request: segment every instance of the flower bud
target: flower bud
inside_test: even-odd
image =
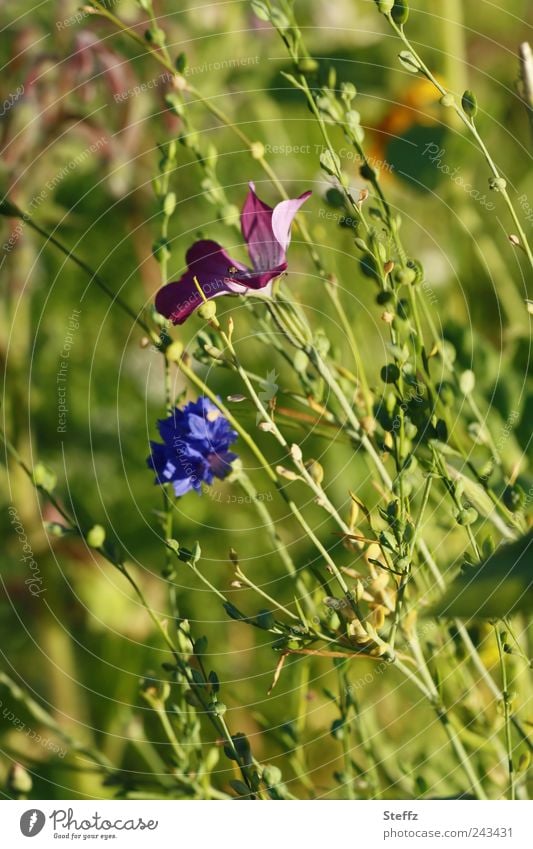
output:
[[[33,473],[33,480],[35,485],[44,491],[49,493],[53,491],[57,482],[57,478],[54,472],[41,463],[38,463],[35,467]]]
[[[275,619],[271,611],[264,609],[265,610],[260,610],[255,619],[255,624],[260,628],[264,630],[269,630],[274,627],[275,623]]]
[[[223,717],[228,709],[225,704],[221,702],[211,702],[208,706],[208,710],[216,716],[219,717]]]
[[[165,197],[163,201],[163,211],[166,217],[170,217],[174,213],[176,205],[176,194],[173,192],[169,192]]]
[[[100,525],[97,524],[92,527],[87,534],[86,539],[88,545],[92,548],[98,549],[101,548],[105,541],[106,535],[105,529]]]
[[[305,467],[313,480],[316,484],[320,485],[324,478],[324,472],[323,468],[319,462],[313,459],[309,459],[305,464]]]
[[[464,526],[468,526],[474,523],[478,518],[478,513],[473,507],[469,507],[460,511],[457,516],[457,520],[460,525]]]
[[[265,153],[265,147],[261,142],[257,141],[253,142],[250,148],[251,154],[253,158],[259,160],[263,158]]]
[[[317,71],[319,67],[319,63],[311,57],[304,57],[299,59],[297,63],[297,69],[300,73],[304,74],[311,74]]]
[[[440,101],[441,105],[447,108],[453,107],[455,104],[455,99],[452,93],[448,92],[442,96]]]

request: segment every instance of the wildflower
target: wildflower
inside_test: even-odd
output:
[[[237,437],[237,433],[232,430],[228,421],[208,398],[202,397],[196,401],[188,403],[183,409],[176,408],[169,417],[158,421],[158,429],[163,443],[151,441],[151,455],[147,459],[147,465],[156,472],[155,484],[172,483],[175,495],[181,496],[193,489],[201,493],[201,483],[211,484],[215,478],[224,479],[231,470],[231,463],[238,456],[228,450]]]
[[[157,294],[155,302],[157,311],[176,324],[181,324],[202,304],[203,299],[195,282],[196,277],[205,299],[209,299],[227,294],[244,294],[251,290],[265,290],[263,294],[270,294],[271,282],[287,269],[286,253],[290,240],[290,230],[292,222],[301,205],[307,200],[312,192],[306,192],[297,198],[281,201],[273,209],[256,196],[254,184],[250,183],[250,187],[241,216],[241,228],[251,261],[251,268],[231,258],[217,242],[210,240],[200,240],[191,247],[186,255],[187,270],[180,280],[167,284]]]

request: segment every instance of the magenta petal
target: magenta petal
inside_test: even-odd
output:
[[[179,281],[170,283],[159,290],[154,301],[157,311],[176,324],[182,324],[191,313],[200,306],[203,301],[194,281],[196,277],[206,298],[210,299],[221,295],[243,291],[231,272],[246,271],[246,266],[230,257],[218,243],[210,240],[201,240],[190,248],[186,256],[188,268]]]
[[[250,183],[250,189],[244,204],[241,216],[241,228],[254,269],[261,271],[274,268],[282,264],[285,260],[285,255],[280,245],[274,236],[272,228],[272,217],[273,209],[258,198],[255,192],[254,184]]]
[[[309,198],[312,193],[311,191],[307,191],[295,199],[284,200],[277,204],[272,213],[272,229],[274,237],[280,245],[283,252],[285,253],[290,242],[291,236],[291,226],[295,216],[305,201]]]
[[[284,272],[287,268],[287,263],[283,262],[278,266],[265,271],[258,271],[236,272],[233,279],[248,289],[255,290],[263,289],[273,280]]]

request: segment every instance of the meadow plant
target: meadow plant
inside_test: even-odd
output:
[[[147,596],[136,556],[121,539],[120,524],[111,527],[74,500],[53,474],[5,433],[6,454],[54,511],[45,526],[50,545],[69,542],[117,571],[150,621],[150,653],[134,714],[124,726],[128,749],[119,757],[77,737],[6,671],[0,679],[13,700],[58,738],[72,766],[90,764],[104,787],[123,798],[291,799],[310,798],[527,798],[531,747],[528,620],[533,598],[527,438],[518,452],[510,450],[525,403],[522,396],[506,419],[492,414],[483,377],[465,363],[460,339],[446,332],[439,298],[411,246],[394,193],[394,168],[382,167],[366,137],[364,99],[330,62],[314,57],[292,0],[251,0],[249,11],[256,35],[275,33],[288,61],[281,73],[292,100],[307,107],[313,142],[304,153],[316,159],[310,178],[292,177],[290,161],[279,175],[268,156],[293,154],[298,141],[274,145],[249,135],[223,99],[203,93],[165,27],[172,15],[158,17],[151,0],[138,0],[139,18],[124,21],[119,5],[94,1],[83,6],[84,18],[116,49],[136,49],[130,65],[161,72],[167,133],[151,157],[155,212],[150,223],[158,278],[147,303],[128,295],[41,221],[5,196],[0,212],[46,240],[121,312],[142,355],[160,363],[161,381],[151,369],[148,377],[161,391],[158,403],[148,402],[145,483],[152,501],[151,521],[160,553],[157,605]],[[533,268],[524,196],[510,186],[478,127],[479,104],[473,91],[451,92],[410,39],[408,3],[377,0],[371,10],[398,40],[400,68],[435,88],[441,119],[468,136],[486,168],[487,188],[507,232],[506,285],[518,291],[504,319],[512,329],[510,345],[529,339],[529,319],[524,288]],[[222,676],[215,670],[229,632],[235,650],[256,658],[245,675],[269,679],[260,695],[241,684],[238,659]],[[200,494],[205,527],[233,504],[230,524],[215,531],[219,570],[204,553],[203,531],[186,517]],[[201,201],[211,205],[214,220],[191,232],[183,268],[175,257],[175,226],[186,228],[187,207]],[[238,140],[239,175],[233,186],[223,180],[223,146],[231,136]],[[354,320],[357,286],[373,290],[368,321]],[[241,544],[235,504],[257,519],[254,535]],[[348,232],[348,264],[339,273],[331,243]],[[185,162],[194,175],[198,196],[183,198],[179,178]],[[257,577],[253,560],[267,552],[268,572]],[[138,73],[122,71],[130,93]],[[216,122],[217,133],[204,131],[206,117]],[[317,223],[325,230],[325,243],[313,235]]]

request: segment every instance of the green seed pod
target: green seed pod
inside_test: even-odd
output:
[[[319,64],[316,60],[311,57],[304,57],[299,59],[297,63],[297,70],[304,75],[311,74],[315,73],[319,68]]]
[[[514,513],[521,509],[524,503],[525,497],[523,490],[517,486],[507,486],[503,493],[503,501],[508,510]]]
[[[518,773],[522,773],[528,770],[531,762],[531,756],[530,752],[524,752],[520,757],[518,763]]]
[[[260,610],[255,619],[255,624],[260,628],[264,630],[269,630],[274,627],[275,623],[275,619],[271,611],[266,609],[262,609],[264,610]]]
[[[464,112],[468,117],[473,118],[476,116],[478,110],[477,101],[476,95],[470,90],[466,90],[462,96],[461,102],[462,108]]]
[[[179,73],[183,74],[186,69],[187,65],[187,58],[185,53],[181,51],[178,55],[175,62],[175,67]]]
[[[391,16],[395,23],[402,27],[407,21],[409,16],[409,8],[407,0],[395,0],[393,8],[391,12]]]
[[[478,513],[473,507],[469,507],[460,511],[457,516],[457,520],[460,525],[464,526],[468,526],[473,524],[478,518]]]
[[[418,428],[413,422],[406,418],[404,425],[404,430],[405,434],[408,439],[413,440],[416,436],[418,432]]]
[[[169,345],[165,352],[165,356],[169,362],[179,362],[181,358],[183,353],[184,347],[181,341],[177,340]]]
[[[357,90],[354,84],[350,82],[341,82],[341,96],[344,101],[349,104],[356,96]]]
[[[403,269],[399,268],[393,272],[394,282],[398,285],[409,285],[413,284],[416,280],[417,275],[415,269],[411,268],[407,268]]]
[[[394,364],[392,363],[387,365],[382,368],[380,374],[382,381],[389,384],[396,383],[400,376],[400,369]]]
[[[379,280],[379,275],[378,268],[376,260],[372,254],[368,253],[361,258],[359,264],[362,274],[367,277],[372,279]]]
[[[389,15],[394,7],[394,0],[376,0],[376,4],[378,8],[379,12],[385,15]]]
[[[176,194],[173,192],[169,192],[165,197],[162,205],[163,211],[166,217],[171,217],[175,210],[176,206]]]
[[[161,263],[161,262],[170,258],[171,254],[169,247],[169,243],[167,239],[161,238],[154,243],[152,248],[152,252],[157,261]]]
[[[398,303],[398,315],[402,320],[406,320],[410,317],[411,311],[409,302],[405,299],[400,299]]]
[[[208,710],[216,716],[221,717],[225,715],[227,708],[225,704],[221,702],[211,702],[208,706]]]
[[[455,103],[455,99],[453,95],[449,92],[445,93],[440,100],[441,105],[447,108],[453,107]]]
[[[305,464],[306,468],[314,482],[319,485],[322,483],[324,476],[324,472],[323,468],[319,462],[313,459],[309,459]]]
[[[205,321],[209,321],[213,320],[216,316],[217,309],[216,304],[214,300],[209,301],[205,302],[199,307],[198,312],[199,316]]]
[[[98,549],[102,547],[105,541],[106,535],[106,531],[102,526],[97,524],[92,527],[88,532],[86,538],[88,545],[92,548]]]
[[[330,730],[331,735],[334,739],[341,740],[343,739],[345,734],[344,725],[344,719],[340,718],[333,721]]]
[[[282,780],[282,775],[281,771],[278,767],[271,765],[267,765],[263,768],[262,775],[262,779],[267,787],[274,787],[278,785]]]
[[[33,473],[33,481],[36,486],[48,493],[52,492],[57,482],[57,478],[55,474],[43,464],[39,462],[35,467]]]
[[[309,365],[309,359],[306,353],[301,350],[297,350],[294,356],[293,360],[293,364],[295,369],[297,373],[301,374],[305,372]]]
[[[152,27],[145,32],[145,39],[148,43],[156,45],[160,47],[164,46],[166,40],[166,36],[165,31],[158,27]]]

